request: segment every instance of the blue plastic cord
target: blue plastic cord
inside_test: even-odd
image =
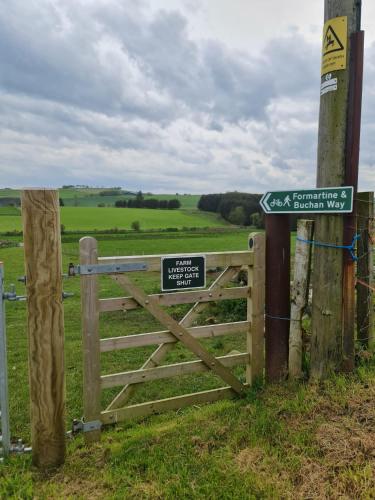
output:
[[[351,245],[336,245],[329,243],[325,243],[319,242],[312,240],[306,240],[301,238],[297,236],[297,240],[305,243],[320,247],[324,247],[340,249],[348,250],[353,260],[354,261],[358,261],[358,257],[355,254],[355,247],[356,241],[360,239],[361,238],[360,234],[357,234],[353,237]]]

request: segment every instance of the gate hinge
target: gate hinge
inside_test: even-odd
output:
[[[145,263],[104,264],[80,265],[76,266],[70,262],[68,270],[68,276],[85,275],[111,274],[140,271],[145,271],[148,269],[148,265]]]
[[[83,433],[101,429],[102,424],[100,420],[96,420],[88,422],[83,421],[85,420],[74,419],[72,423],[72,427],[71,431],[66,432],[70,436],[74,436],[82,431]]]

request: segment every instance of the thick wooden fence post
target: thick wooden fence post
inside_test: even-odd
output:
[[[53,468],[63,464],[65,457],[65,388],[64,365],[64,327],[62,297],[62,269],[58,190],[34,189],[22,191],[22,208],[28,319],[29,367],[32,451],[33,464],[41,468]]]
[[[264,364],[264,351],[265,347],[264,336],[265,293],[265,235],[262,233],[251,233],[249,237],[249,250],[254,253],[253,266],[248,266],[248,285],[251,286],[251,296],[247,301],[247,319],[251,324],[247,339],[247,350],[250,355],[250,362],[247,366],[247,372],[246,381],[250,384],[257,380],[263,380]]]
[[[375,347],[375,339],[373,309],[373,292],[371,288],[373,285],[373,269],[372,230],[374,214],[374,192],[358,193],[357,194],[357,230],[361,237],[358,243],[358,253],[359,259],[357,264],[357,338],[363,348]]]
[[[266,215],[266,286],[265,355],[266,379],[271,382],[280,380],[286,377],[288,365],[288,355],[290,315],[290,228],[288,215]]]
[[[86,423],[99,421],[101,412],[100,401],[101,390],[100,379],[100,349],[99,326],[99,308],[98,285],[98,275],[81,275],[81,296],[82,318],[83,352],[84,373],[83,374],[83,387],[84,417]],[[98,264],[98,260],[97,241],[91,237],[85,237],[80,240],[80,265]],[[100,429],[96,429],[91,431],[85,432],[85,442],[88,444],[100,440]]]
[[[291,318],[289,344],[289,378],[302,378],[302,359],[303,349],[302,326],[302,316],[308,300],[310,277],[310,270],[312,250],[312,246],[302,241],[296,240],[294,265],[293,284],[291,294]],[[303,240],[311,241],[313,236],[314,221],[310,220],[298,220],[297,227],[297,237]]]

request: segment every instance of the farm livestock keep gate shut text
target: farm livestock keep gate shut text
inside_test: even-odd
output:
[[[129,271],[160,272],[163,258],[174,256],[98,257],[97,241],[89,236],[80,240],[80,266],[70,270],[81,275],[81,294],[84,364],[84,420],[83,427],[87,443],[99,439],[101,425],[114,423],[133,418],[169,410],[176,410],[190,405],[211,402],[243,394],[248,386],[258,377],[263,377],[264,363],[264,300],[265,278],[265,243],[263,234],[252,234],[249,239],[249,251],[238,252],[205,253],[207,268],[221,268],[222,272],[208,289],[147,295],[129,276]],[[210,370],[225,383],[224,387],[160,400],[131,405],[127,404],[135,388],[144,382],[200,372]],[[110,338],[100,339],[99,328],[99,315],[104,312],[135,309],[144,307],[166,330]],[[155,345],[156,349],[140,369],[102,376],[100,366],[100,354],[104,352]],[[192,327],[199,314],[210,301],[247,298],[247,320],[228,323]],[[214,357],[198,340],[230,334],[235,334],[247,332],[246,352]],[[126,297],[99,299],[99,278],[101,274],[110,275],[130,295]],[[197,360],[161,366],[162,360],[178,341],[197,356]],[[193,303],[193,306],[179,323],[161,307]],[[101,411],[101,390],[112,387],[121,387],[120,391],[105,410]],[[248,286],[224,288],[243,267],[248,275]],[[229,369],[238,365],[246,365],[246,383],[242,383]]]

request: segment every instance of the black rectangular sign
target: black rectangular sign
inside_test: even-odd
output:
[[[204,288],[206,275],[205,256],[178,256],[176,257],[166,257],[162,258],[161,275],[161,287],[163,291],[171,291],[196,288]]]

